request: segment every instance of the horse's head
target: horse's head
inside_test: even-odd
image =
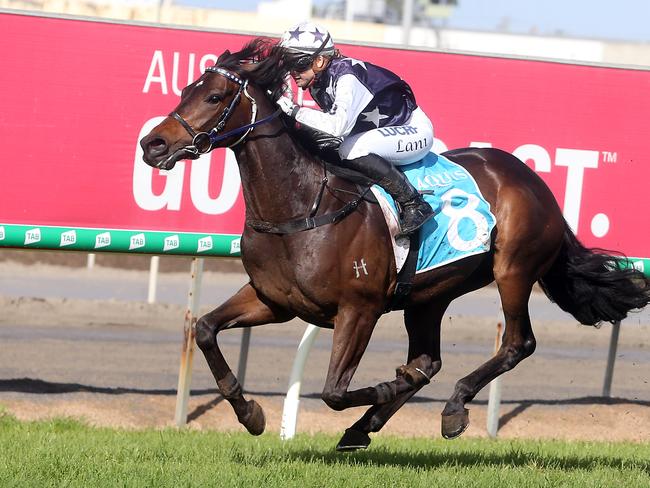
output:
[[[237,128],[251,124],[255,116],[255,103],[247,90],[248,82],[229,70],[218,67],[209,67],[200,78],[183,89],[179,105],[156,127],[140,141],[143,151],[143,159],[148,165],[167,170],[171,169],[177,161],[184,159],[195,159],[216,147],[234,145],[242,139],[242,134],[237,132]]]
[[[140,141],[143,151],[143,159],[148,165],[167,170],[171,169],[177,161],[184,159],[195,159],[217,147],[231,147],[241,142],[252,128],[251,124],[257,125],[265,120],[256,121],[258,105],[255,101],[274,100],[282,90],[285,75],[278,67],[278,48],[266,39],[259,38],[252,41],[236,54],[227,51],[220,56],[216,65],[208,68],[200,78],[183,89],[180,103],[165,119]],[[248,87],[249,79],[256,87]]]

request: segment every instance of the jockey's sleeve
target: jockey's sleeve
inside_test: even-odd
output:
[[[304,107],[300,108],[295,117],[298,122],[336,137],[345,137],[349,135],[355,125],[360,114],[373,98],[372,93],[352,74],[347,74],[340,77],[336,84],[336,95],[331,110],[327,112]]]

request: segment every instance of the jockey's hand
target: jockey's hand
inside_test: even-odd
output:
[[[282,95],[276,102],[277,104],[282,110],[285,114],[295,119],[296,114],[301,107],[297,105],[289,98]]]
[[[283,88],[283,93],[284,95],[292,100],[294,100],[294,95],[292,85],[292,78],[290,74],[287,74],[284,81]]]

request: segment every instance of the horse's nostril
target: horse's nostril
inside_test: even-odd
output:
[[[155,138],[147,142],[146,149],[147,153],[152,156],[156,156],[165,153],[167,150],[167,144],[165,140],[161,138]]]

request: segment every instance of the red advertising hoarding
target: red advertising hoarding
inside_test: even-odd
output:
[[[242,231],[244,211],[237,168],[232,153],[220,150],[193,163],[184,162],[165,174],[142,163],[138,140],[177,104],[180,90],[199,75],[225,49],[236,50],[252,37],[244,35],[22,15],[0,13],[0,98],[0,135],[2,143],[2,176],[0,180],[0,224],[146,230],[237,235]],[[585,245],[619,250],[631,256],[647,257],[650,240],[648,182],[650,175],[647,148],[650,132],[650,71],[576,65],[539,61],[372,47],[340,45],[343,54],[380,64],[398,73],[413,86],[418,102],[434,123],[437,150],[475,145],[490,145],[512,152],[537,171],[552,189],[569,222]]]

